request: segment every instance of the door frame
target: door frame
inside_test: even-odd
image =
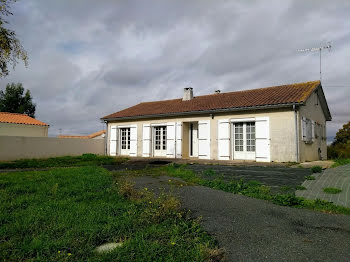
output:
[[[151,145],[152,152],[152,156],[155,157],[167,157],[167,125],[165,124],[158,124],[156,125],[152,125],[151,132],[151,137],[152,137],[151,141],[152,147]],[[161,150],[157,150],[155,149],[156,143],[155,144],[156,138],[155,140],[156,133],[155,129],[159,127],[163,129],[160,129],[163,130],[165,129],[165,146],[166,148]],[[161,132],[160,138],[161,136],[160,144],[162,148],[164,142],[163,140],[164,138],[163,136],[163,132],[161,131]],[[156,151],[162,151],[160,155],[156,155]]]
[[[247,147],[246,142],[247,144],[246,135],[246,123],[251,122],[256,122],[256,118],[246,118],[242,119],[231,119],[230,121],[230,125],[231,133],[230,131],[231,139],[231,153],[232,151],[231,159],[234,160],[256,160],[256,142],[255,143],[255,151],[246,151]],[[239,158],[235,157],[235,124],[237,123],[243,123],[243,151],[237,151],[242,153],[243,158]],[[256,134],[256,129],[255,132]],[[255,140],[256,141],[256,137]]]
[[[123,126],[124,127],[120,127],[116,130],[118,130],[118,134],[119,142],[118,149],[119,155],[124,156],[130,156],[131,143],[131,127],[127,127]],[[127,130],[126,139],[126,149],[122,149],[122,129],[126,129]],[[130,148],[128,148],[129,146]]]

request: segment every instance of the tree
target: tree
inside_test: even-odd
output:
[[[342,128],[338,130],[338,132],[336,134],[334,144],[345,144],[350,143],[350,121],[346,124],[344,124]]]
[[[32,102],[32,98],[29,89],[24,93],[24,89],[21,83],[16,84],[14,83],[8,84],[6,86],[5,92],[1,90],[0,93],[0,112],[6,112],[26,114],[32,117],[36,117],[35,116],[36,105]]]
[[[337,131],[334,141],[328,148],[328,157],[331,158],[350,158],[350,121],[346,124],[344,124],[342,128]]]
[[[18,62],[18,60],[22,60],[27,67],[28,58],[26,52],[23,48],[16,36],[15,31],[11,30],[4,27],[8,22],[4,18],[10,15],[14,15],[9,11],[9,3],[17,1],[15,0],[0,0],[0,77],[7,76],[9,72],[8,67],[9,66],[15,67]]]

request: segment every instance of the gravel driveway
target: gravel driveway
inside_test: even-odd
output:
[[[142,188],[146,187],[151,190],[160,190],[171,191],[181,199],[182,207],[191,210],[194,217],[202,217],[202,226],[218,240],[220,246],[226,249],[227,261],[349,261],[350,253],[350,216],[325,214],[308,210],[278,206],[266,201],[256,199],[224,192],[200,186],[179,186],[181,180],[168,177],[138,177],[134,179],[136,188]],[[168,185],[176,180],[176,185]]]

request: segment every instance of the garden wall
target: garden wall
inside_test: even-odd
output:
[[[105,144],[104,139],[88,139],[66,138],[37,137],[7,136],[0,136],[0,161],[30,158],[42,158],[62,156],[74,156],[81,155],[85,153],[91,153],[101,155],[105,155]]]

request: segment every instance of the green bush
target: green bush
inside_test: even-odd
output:
[[[312,173],[318,173],[322,172],[322,167],[320,166],[313,166],[311,169]]]

